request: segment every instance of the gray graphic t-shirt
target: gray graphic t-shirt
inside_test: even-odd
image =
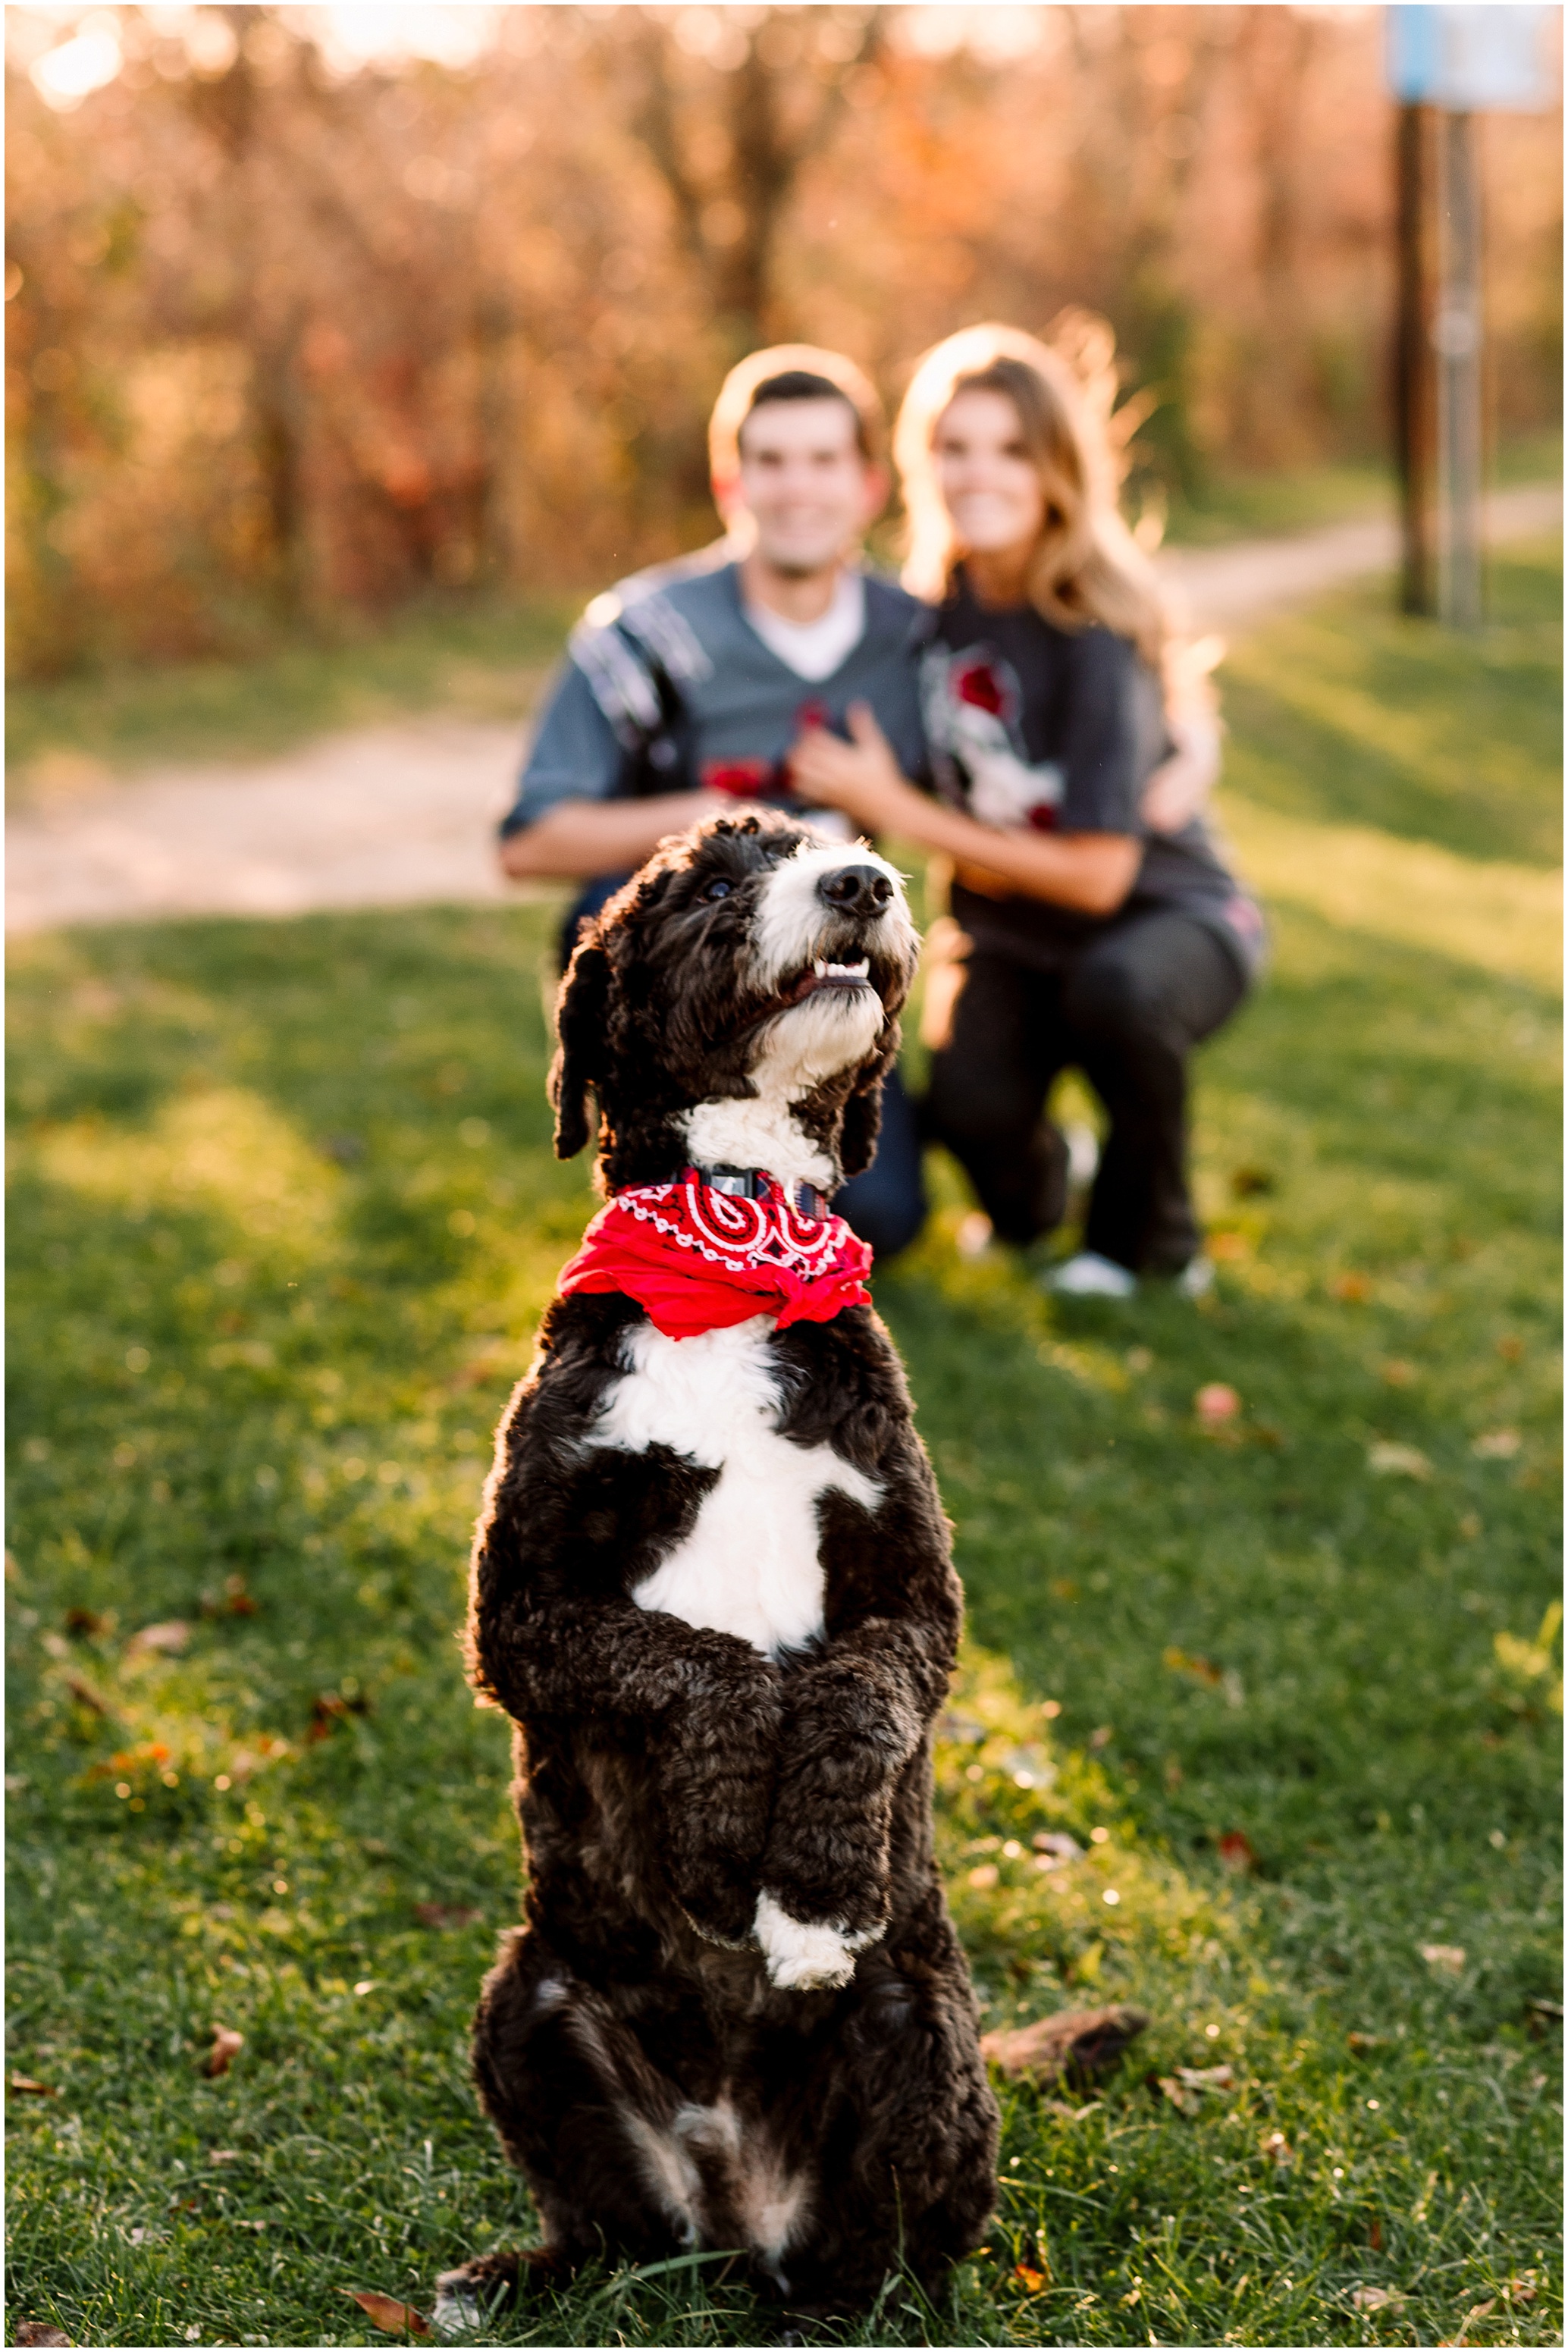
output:
[[[992,897],[955,882],[952,911],[976,943],[1040,969],[1055,968],[1106,926],[1142,908],[1174,907],[1213,930],[1248,974],[1261,962],[1266,935],[1258,906],[1231,873],[1207,824],[1197,817],[1173,836],[1151,832],[1140,814],[1143,785],[1171,751],[1158,681],[1128,640],[1099,625],[1071,633],[1053,625],[1031,607],[982,608],[960,578],[921,658],[921,701],[931,776],[940,795],[986,824],[1068,833],[1103,832],[1135,836],[1144,848],[1131,896],[1114,916],[1098,917],[1019,895]]]

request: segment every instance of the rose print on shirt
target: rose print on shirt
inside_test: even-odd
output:
[[[954,699],[991,714],[1008,725],[1016,721],[1018,702],[1016,684],[1005,664],[1001,670],[985,656],[970,652],[952,656],[949,668],[949,688]]]
[[[922,667],[922,690],[928,738],[939,784],[945,796],[981,821],[1000,828],[1049,830],[1057,824],[1066,784],[1062,769],[1053,761],[1029,765],[1018,730],[1021,695],[1011,667],[985,647],[972,647],[955,655],[940,646],[929,649]]]

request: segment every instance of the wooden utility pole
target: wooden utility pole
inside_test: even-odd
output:
[[[1436,271],[1432,236],[1435,110],[1420,103],[1401,104],[1396,112],[1397,287],[1394,383],[1396,441],[1402,506],[1401,609],[1411,614],[1433,615],[1437,608],[1436,503],[1438,427],[1436,372],[1432,337]]]
[[[1549,34],[1562,9],[1521,0],[1489,0],[1489,5],[1428,5],[1428,0],[1400,0],[1384,10],[1389,88],[1398,108],[1395,148],[1398,237],[1395,405],[1404,530],[1402,605],[1410,614],[1439,613],[1455,628],[1478,629],[1482,620],[1483,430],[1482,220],[1479,112],[1539,112],[1552,103],[1559,76],[1549,54]]]
[[[1440,226],[1441,292],[1433,334],[1438,359],[1438,425],[1444,526],[1439,572],[1439,614],[1450,626],[1478,629],[1482,622],[1482,250],[1481,194],[1477,118],[1471,111],[1451,110],[1441,117]]]

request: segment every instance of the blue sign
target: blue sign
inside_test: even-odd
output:
[[[1557,97],[1557,76],[1549,44],[1552,23],[1563,14],[1558,7],[1534,5],[1417,5],[1415,0],[1403,0],[1386,8],[1388,77],[1392,94],[1405,103],[1427,103],[1449,111],[1488,110],[1536,111],[1549,110]]]

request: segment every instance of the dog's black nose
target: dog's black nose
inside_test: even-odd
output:
[[[836,912],[868,915],[881,912],[893,896],[893,885],[886,874],[869,864],[847,865],[823,877],[818,885],[819,893]]]

